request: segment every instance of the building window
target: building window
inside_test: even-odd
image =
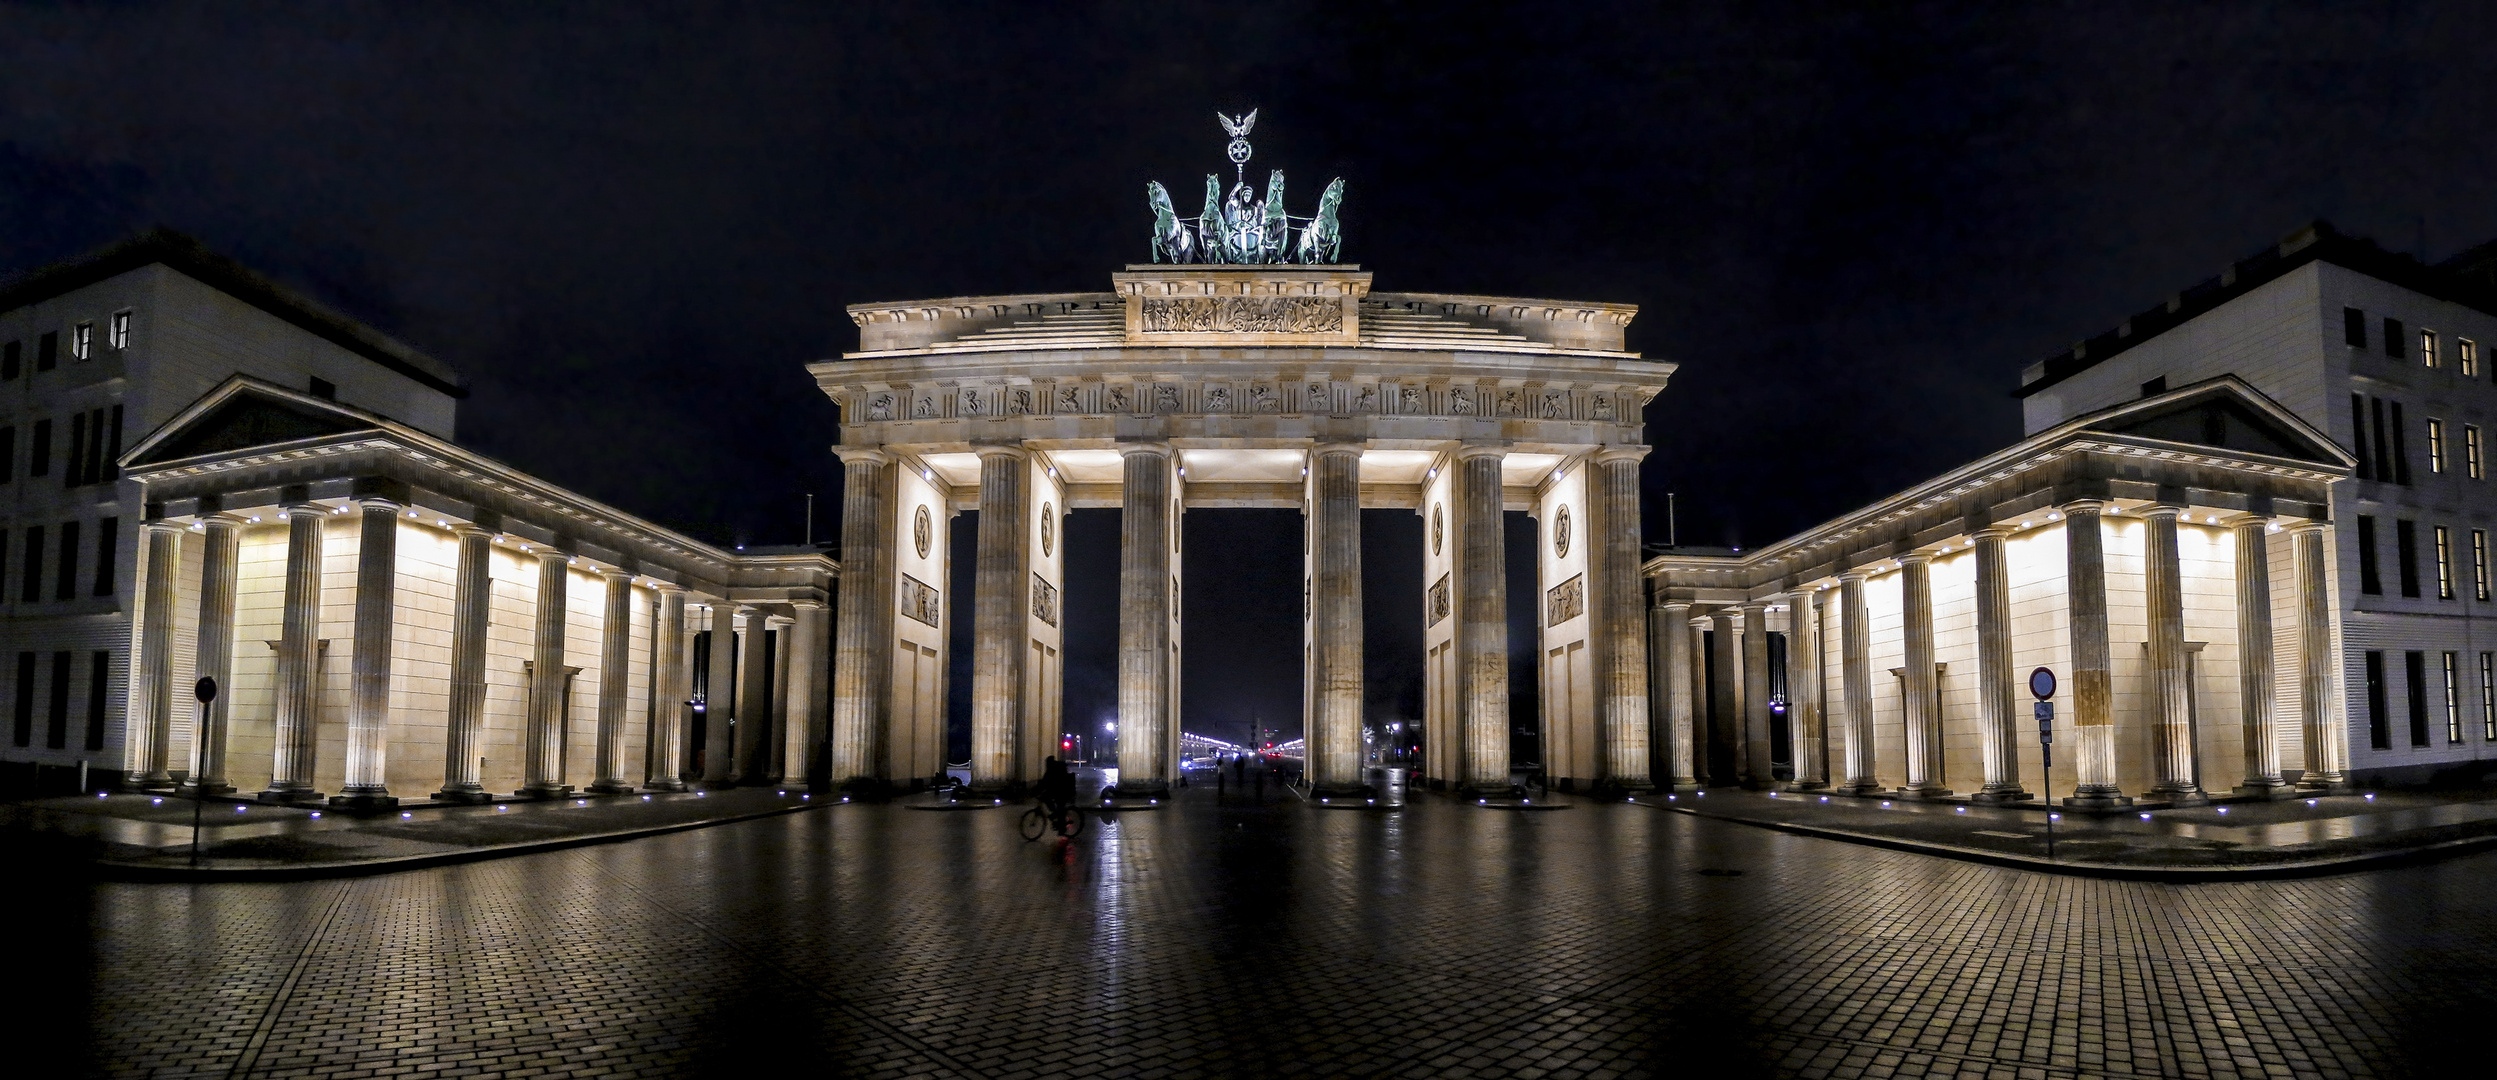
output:
[[[2459,374],[2465,377],[2476,377],[2479,372],[2478,352],[2476,343],[2473,339],[2457,338],[2455,342],[2455,350]]]
[[[72,653],[68,651],[55,651],[53,658],[47,705],[47,721],[46,744],[50,749],[64,749],[66,744]]]
[[[49,419],[40,419],[33,425],[28,476],[43,476],[48,474],[51,452],[51,436],[53,421]]]
[[[2488,573],[2486,530],[2474,529],[2471,535],[2475,599],[2482,601],[2488,601],[2491,595]]]
[[[2365,313],[2360,309],[2352,307],[2344,307],[2344,325],[2345,343],[2351,347],[2364,349],[2367,342],[2366,320]]]
[[[2351,397],[2351,413],[2354,456],[2357,461],[2356,477],[2360,479],[2374,479],[2373,458],[2369,451],[2369,432],[2367,400],[2363,394],[2353,393]]]
[[[2408,710],[2410,744],[2414,747],[2424,747],[2430,744],[2426,695],[2427,681],[2424,650],[2405,651],[2406,699]]]
[[[20,596],[21,602],[38,602],[41,598],[41,574],[43,565],[44,529],[39,525],[29,527],[26,532],[26,543],[21,574]]]
[[[2459,743],[2463,740],[2458,703],[2458,653],[2446,650],[2442,655],[2442,667],[2446,729],[2449,744]]]
[[[2390,412],[2390,432],[2392,440],[2390,462],[2393,482],[2406,486],[2410,485],[2411,478],[2408,466],[2402,404],[2397,402],[2387,402]]]
[[[14,380],[20,376],[22,360],[22,341],[12,340],[0,346],[0,381]]]
[[[0,427],[0,484],[14,480],[15,430],[14,426]]]
[[[73,413],[66,445],[66,459],[63,477],[65,487],[76,487],[83,483],[87,464],[86,448],[88,440],[88,414],[84,412]]]
[[[2481,429],[2476,424],[2466,424],[2463,429],[2466,472],[2468,478],[2476,480],[2484,479],[2484,459]]]
[[[94,333],[94,324],[90,322],[82,322],[74,325],[72,329],[71,351],[73,359],[83,361],[91,358]]]
[[[2482,687],[2483,740],[2497,741],[2497,653],[2483,652],[2479,654],[2480,679]]]
[[[2386,419],[2386,403],[2383,399],[2370,397],[2369,402],[2371,415],[2375,468],[2372,479],[2389,482],[2393,479],[2393,472]]]
[[[84,746],[87,751],[99,751],[104,749],[108,707],[108,689],[112,652],[100,650],[91,654],[91,675],[89,681]]]
[[[77,598],[78,561],[77,557],[80,523],[73,520],[59,525],[58,553],[55,569],[55,600],[69,600]]]
[[[116,573],[117,565],[118,517],[106,517],[99,520],[95,548],[95,566],[91,591],[93,596],[106,597],[114,595],[117,587]]]
[[[2370,515],[2358,515],[2357,522],[2361,593],[2372,595],[2382,595],[2380,565],[2376,541],[2376,518]]]
[[[325,379],[315,376],[309,379],[309,394],[314,397],[330,400],[336,400],[336,388],[334,384]]]
[[[33,651],[18,652],[13,723],[13,745],[20,747],[31,746],[37,674],[37,656]]]
[[[2389,724],[2387,716],[2387,696],[2385,684],[2384,652],[2371,650],[2365,653],[2365,674],[2371,749],[2390,750]]]
[[[2432,474],[2442,474],[2445,470],[2445,450],[2444,425],[2440,419],[2431,418],[2426,421],[2426,429]]]
[[[2439,525],[2432,528],[2433,552],[2437,561],[2436,571],[2437,599],[2454,599],[2450,568],[2450,530],[2448,526]]]
[[[2382,320],[2385,352],[2388,357],[2396,359],[2404,359],[2406,334],[2404,324],[2399,320],[2388,317]]]
[[[39,336],[35,370],[41,372],[55,370],[58,362],[58,332],[47,332]]]
[[[108,334],[108,343],[111,348],[117,350],[128,349],[130,342],[131,320],[132,312],[125,310],[114,313],[110,318]]]
[[[2438,337],[2435,332],[2423,329],[2419,333],[2420,356],[2424,366],[2431,368],[2439,366]]]
[[[2407,519],[2397,519],[2395,541],[2398,577],[2401,595],[2410,598],[2417,598],[2421,595],[2416,554],[2416,527],[2414,521]]]
[[[2167,377],[2163,375],[2141,383],[2139,387],[2139,397],[2148,398],[2167,392]]]

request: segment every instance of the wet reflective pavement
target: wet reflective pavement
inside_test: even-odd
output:
[[[1599,1077],[1667,1075],[2350,1076],[2418,1073],[2482,1044],[2477,1026],[2497,992],[2497,852],[2413,867],[2304,880],[2178,885],[2053,876],[1815,839],[1629,805],[1583,804],[1549,814],[1499,813],[1429,797],[1400,812],[1317,812],[1270,788],[1264,805],[1220,804],[1201,786],[1159,810],[1099,817],[1073,842],[1020,840],[1013,807],[945,814],[857,804],[618,843],[350,880],[279,884],[95,885],[91,1022],[97,1071],[112,1075],[385,1076],[744,1075],[781,1068],[813,1076],[1226,1076]]]

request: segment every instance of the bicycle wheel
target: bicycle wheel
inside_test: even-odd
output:
[[[1067,810],[1058,834],[1063,837],[1072,838],[1081,832],[1085,823],[1085,813],[1078,807],[1070,806]]]
[[[1042,807],[1035,806],[1022,815],[1019,822],[1021,836],[1027,841],[1036,841],[1049,827],[1048,816]]]

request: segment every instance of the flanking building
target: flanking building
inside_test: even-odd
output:
[[[2369,781],[2480,777],[2497,768],[2497,611],[2492,605],[2491,534],[2497,531],[2497,495],[2489,476],[2497,429],[2497,357],[2497,242],[2434,266],[2317,223],[2022,373],[2019,389],[2027,431],[2040,432],[2111,406],[2224,375],[2239,378],[2345,448],[2354,460],[2353,480],[2332,490],[2330,576],[2344,641],[2335,663],[2356,777]]]
[[[803,779],[821,753],[834,561],[815,551],[727,552],[471,453],[450,441],[460,384],[450,369],[171,235],[158,234],[26,278],[0,292],[0,386],[18,394],[0,432],[9,498],[0,568],[0,700],[12,712],[0,759],[96,772],[99,782],[373,808],[426,796],[452,801]],[[212,701],[194,700],[200,678],[217,682]]]

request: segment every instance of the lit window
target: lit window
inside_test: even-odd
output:
[[[82,361],[90,358],[91,354],[94,325],[90,322],[83,322],[74,325],[71,342],[71,352],[73,359]]]
[[[2454,597],[2450,567],[2450,529],[2446,526],[2433,526],[2434,552],[2437,564],[2437,599],[2450,599]]]
[[[2438,341],[2435,332],[2423,329],[2419,334],[2420,355],[2424,366],[2432,368],[2439,366]]]
[[[2480,677],[2482,686],[2483,740],[2497,741],[2497,653],[2481,652],[2479,656]]]
[[[2475,597],[2482,601],[2490,600],[2491,594],[2488,567],[2488,550],[2485,530],[2473,529],[2472,534],[2472,549]]]
[[[2442,654],[2446,732],[2449,743],[2461,743],[2462,735],[2458,706],[2457,652],[2447,651]]]
[[[2468,477],[2475,480],[2484,479],[2484,461],[2481,430],[2478,425],[2466,424],[2464,428],[2464,445],[2466,461],[2466,473]]]
[[[2466,338],[2456,338],[2456,351],[2459,373],[2466,377],[2474,377],[2478,375],[2478,353],[2476,341]]]
[[[108,333],[108,344],[112,349],[119,350],[128,348],[130,342],[131,312],[121,311],[113,314],[110,319]]]
[[[2444,428],[2441,420],[2432,418],[2427,421],[2426,431],[2430,458],[2430,472],[2440,474],[2445,471],[2445,451]]]

